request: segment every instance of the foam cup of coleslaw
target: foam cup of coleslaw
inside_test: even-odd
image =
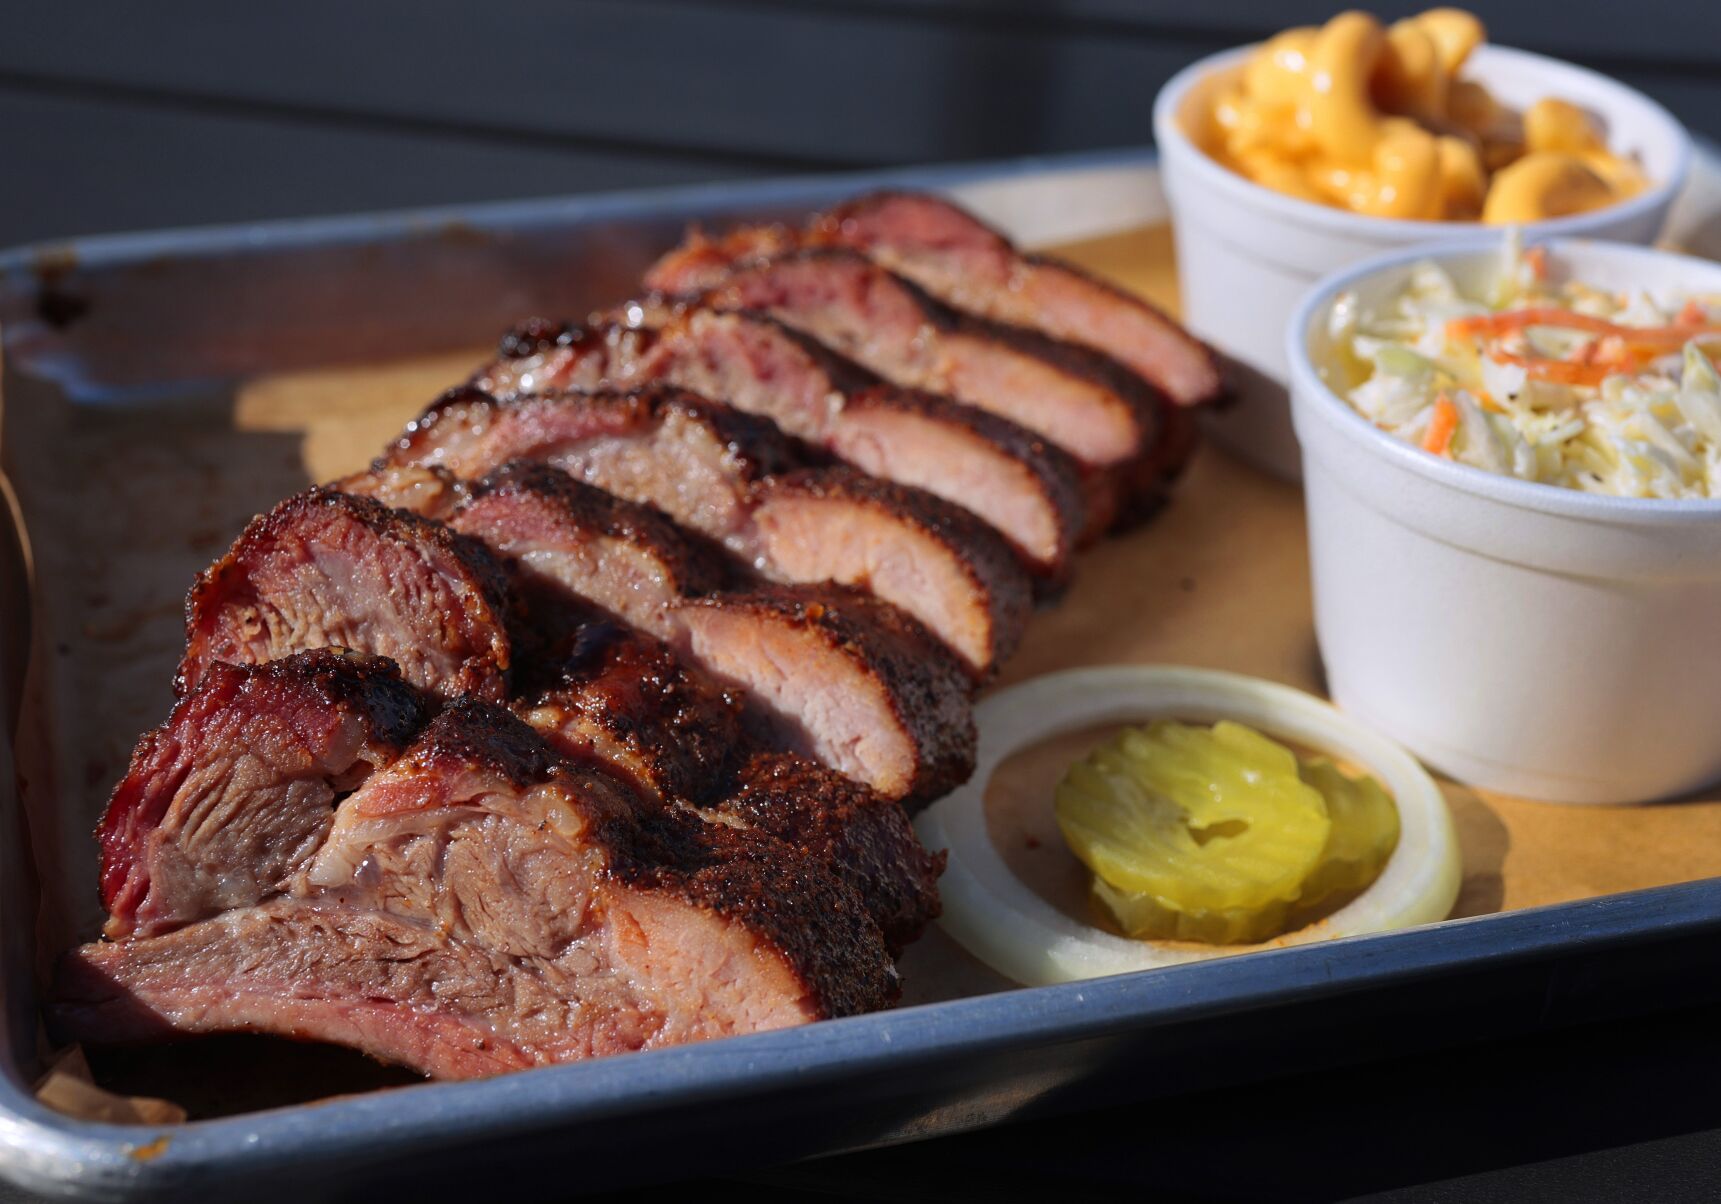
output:
[[[1526,480],[1430,453],[1412,439],[1380,429],[1329,385],[1348,346],[1334,306],[1384,310],[1408,289],[1421,261],[1434,263],[1468,294],[1483,295],[1503,262],[1502,236],[1490,236],[1382,255],[1324,279],[1300,305],[1286,334],[1293,420],[1301,444],[1318,640],[1335,702],[1395,737],[1436,768],[1470,784],[1541,799],[1578,803],[1637,802],[1680,795],[1721,779],[1721,496],[1631,497]],[[1601,290],[1641,292],[1672,313],[1682,295],[1721,294],[1721,265],[1628,245],[1564,239],[1542,242],[1551,270]]]
[[[1244,47],[1201,59],[1170,80],[1156,98],[1153,118],[1164,186],[1172,213],[1183,318],[1191,330],[1226,355],[1232,364],[1236,402],[1204,419],[1212,436],[1253,463],[1289,480],[1296,478],[1300,462],[1286,402],[1289,369],[1283,354],[1284,327],[1303,293],[1328,273],[1390,249],[1437,242],[1483,228],[1471,223],[1398,220],[1357,214],[1281,194],[1232,171],[1200,149],[1187,131],[1223,84],[1241,70],[1256,47]],[[1520,110],[1547,96],[1567,100],[1594,114],[1606,128],[1609,147],[1639,160],[1652,185],[1628,200],[1596,210],[1529,224],[1530,237],[1581,236],[1648,244],[1658,237],[1688,172],[1692,143],[1680,123],[1653,99],[1598,73],[1537,54],[1486,44],[1473,52],[1463,74],[1485,85],[1502,102]]]

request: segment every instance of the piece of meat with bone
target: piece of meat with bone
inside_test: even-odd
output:
[[[590,621],[573,634],[552,685],[516,701],[513,709],[565,756],[597,759],[639,783],[643,789],[719,823],[740,824],[785,841],[855,890],[895,953],[914,940],[940,910],[936,883],[944,860],[925,851],[900,806],[804,757],[754,749],[744,734],[741,697],[675,656],[663,643],[615,623]]]
[[[503,702],[512,653],[508,622],[510,603],[504,571],[479,542],[458,536],[441,524],[366,498],[318,487],[293,496],[249,524],[227,555],[201,575],[187,598],[187,647],[175,685],[182,695],[192,689],[214,663],[257,664],[316,647],[341,647],[391,658],[408,682],[446,698],[469,694]]]
[[[430,707],[417,690],[404,683],[391,660],[322,648],[256,666],[213,665],[194,689],[177,703],[167,721],[141,738],[96,833],[103,854],[100,881],[109,938],[153,934],[276,894],[320,846],[333,820],[335,802],[401,753],[430,716]]]
[[[780,841],[632,800],[618,783],[565,761],[509,713],[472,699],[446,708],[406,754],[341,803],[323,845],[282,895],[153,937],[82,946],[63,961],[48,1018],[59,1037],[95,1043],[139,1041],[193,1032],[248,1031],[336,1042],[437,1077],[460,1078],[787,1026],[889,1006],[899,989],[882,937],[852,892]]]
[[[1184,407],[1213,402],[1223,393],[1224,382],[1214,353],[1171,318],[1140,298],[1093,277],[1063,260],[1020,252],[1006,237],[948,199],[926,193],[893,191],[870,194],[815,216],[799,229],[782,226],[742,227],[716,239],[692,230],[683,244],[663,257],[646,275],[646,287],[676,295],[713,287],[733,265],[810,246],[847,246],[909,279],[953,307],[1009,324],[1038,328],[1049,335],[1093,348],[1114,358]]]
[[[953,310],[908,281],[852,251],[840,248],[799,250],[780,257],[736,265],[717,283],[685,300],[715,309],[765,311],[896,384],[945,394],[1013,420],[1066,451],[1092,470],[1120,469],[1154,447],[1163,399],[1152,387],[1108,357],[1023,327],[1009,326]],[[625,320],[635,308],[644,324],[653,325],[676,304],[673,298],[657,304],[635,303],[616,314]]]
[[[1006,541],[973,514],[924,491],[877,479],[843,466],[774,471],[790,457],[787,443],[771,425],[670,387],[635,393],[570,392],[491,399],[465,392],[439,403],[404,436],[391,453],[392,463],[419,462],[472,478],[516,457],[543,461],[617,496],[657,507],[687,527],[723,545],[747,566],[778,582],[851,584],[905,609],[954,650],[978,677],[988,675],[1016,647],[1032,610],[1032,585]]]
[[[903,612],[853,590],[832,586],[772,586],[714,593],[691,588],[686,538],[649,507],[625,501],[542,465],[519,465],[475,486],[472,499],[451,517],[451,525],[515,561],[522,577],[591,603],[667,642],[685,659],[725,684],[746,689],[753,715],[775,739],[894,799],[930,800],[962,781],[972,771],[975,734],[967,697],[972,681],[953,655]]]
[[[537,320],[520,325],[503,340],[500,356],[474,378],[474,383],[496,394],[641,387],[662,381],[773,421],[782,431],[877,477],[926,490],[974,513],[1004,535],[1038,576],[1058,580],[1083,523],[1079,468],[1068,454],[1015,422],[944,396],[891,385],[788,326],[761,314],[694,308],[663,316],[662,326],[647,328],[612,323],[583,328]]]

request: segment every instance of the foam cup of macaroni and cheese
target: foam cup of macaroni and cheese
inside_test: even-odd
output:
[[[1307,506],[1317,634],[1332,696],[1342,708],[1399,740],[1430,765],[1470,784],[1557,802],[1625,803],[1677,796],[1721,779],[1721,637],[1721,343],[1721,265],[1627,244],[1565,239],[1526,242],[1514,233],[1469,234],[1458,242],[1391,252],[1335,274],[1315,288],[1292,318],[1285,345]]]
[[[1211,434],[1261,467],[1293,479],[1300,469],[1285,394],[1284,325],[1304,291],[1327,273],[1382,251],[1440,240],[1486,225],[1517,226],[1533,238],[1580,235],[1649,245],[1659,234],[1688,170],[1691,140],[1677,121],[1652,99],[1594,72],[1534,54],[1487,45],[1480,22],[1458,9],[1438,9],[1388,25],[1362,12],[1341,13],[1323,26],[1288,30],[1266,42],[1212,56],[1182,71],[1158,94],[1153,121],[1174,225],[1184,317],[1191,329],[1233,360],[1239,402],[1211,418]]]

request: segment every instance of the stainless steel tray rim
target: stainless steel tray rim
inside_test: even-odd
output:
[[[0,334],[23,372],[58,384],[80,404],[132,405],[217,392],[243,375],[179,374],[141,383],[92,382],[83,375],[81,350],[43,351],[62,342],[62,327],[45,319],[37,304],[52,291],[78,293],[81,283],[109,272],[142,272],[158,264],[187,265],[277,261],[299,254],[345,248],[355,252],[387,250],[403,255],[442,239],[482,241],[501,251],[545,234],[573,228],[623,231],[642,222],[683,223],[689,213],[723,214],[741,198],[756,211],[785,215],[828,204],[835,197],[888,187],[914,187],[963,193],[965,187],[993,188],[1020,180],[1082,189],[1083,182],[1122,173],[1140,177],[1143,193],[1154,189],[1155,150],[1138,147],[1053,157],[789,177],[743,184],[723,183],[396,210],[100,235],[16,246],[0,252]],[[982,198],[961,195],[971,206]]]
[[[1577,901],[1076,982],[922,1005],[700,1044],[631,1054],[466,1082],[432,1083],[173,1126],[130,1126],[80,1121],[49,1110],[9,1081],[0,1082],[0,1164],[45,1188],[75,1180],[105,1183],[186,1180],[247,1148],[258,1170],[312,1155],[322,1159],[360,1153],[373,1144],[378,1126],[409,1128],[416,1144],[499,1137],[535,1127],[505,1107],[511,1097],[530,1092],[538,1108],[555,1108],[562,1125],[649,1109],[653,1101],[672,1096],[680,1103],[729,1099],[742,1090],[758,1092],[865,1064],[873,1074],[916,1065],[929,1057],[971,1057],[1055,1033],[1060,1044],[1271,1006],[1277,1000],[1314,1001],[1353,991],[1433,977],[1491,960],[1509,960],[1542,951],[1553,931],[1595,948],[1721,927],[1721,878]],[[1636,922],[1631,931],[1582,932],[1603,914]],[[429,1119],[401,1120],[401,1092],[410,1092]],[[1478,957],[1469,937],[1476,928],[1492,929],[1489,950]],[[141,1161],[135,1151],[162,1135],[169,1139],[160,1154]]]
[[[718,208],[734,199],[738,187],[732,181],[468,204],[457,204],[321,216],[101,234],[17,245],[0,250],[0,285],[21,278],[34,282],[45,267],[61,270],[138,264],[162,258],[213,258],[307,248],[415,240],[459,229],[507,233],[580,222],[683,214],[691,208]],[[795,205],[810,197],[893,187],[952,188],[979,181],[993,182],[1017,177],[1077,174],[1088,171],[1155,167],[1159,156],[1150,146],[1051,156],[874,171],[859,170],[779,178],[744,185],[749,199],[764,205]]]

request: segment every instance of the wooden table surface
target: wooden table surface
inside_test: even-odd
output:
[[[1190,59],[1335,10],[1308,0],[1211,0],[1198,6],[1155,0],[593,0],[307,0],[277,7],[181,0],[44,5],[2,0],[0,25],[0,246],[98,232],[556,194],[903,163],[972,159],[1139,144],[1148,140],[1150,99],[1161,82]],[[781,1168],[671,1190],[745,1192],[749,1199],[1329,1199],[1460,1200],[1715,1199],[1721,1162],[1721,1016],[1710,1009],[1439,1054]],[[1481,5],[1496,41],[1573,58],[1659,97],[1697,133],[1721,140],[1721,4],[1666,1],[1547,3]],[[669,1189],[644,1189],[630,1199],[669,1198]],[[1375,5],[1389,17],[1421,5]]]

